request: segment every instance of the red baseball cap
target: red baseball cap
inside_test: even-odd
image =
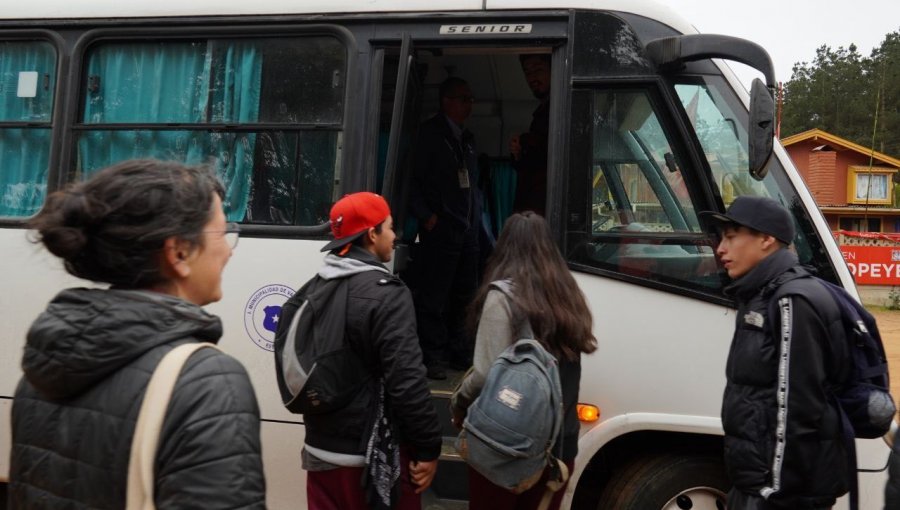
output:
[[[336,202],[330,210],[330,224],[334,239],[323,247],[321,251],[330,251],[352,242],[367,232],[369,228],[375,227],[384,222],[391,213],[388,204],[382,196],[369,192],[359,192],[346,195]]]

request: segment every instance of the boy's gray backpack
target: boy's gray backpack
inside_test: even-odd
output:
[[[274,342],[276,377],[284,405],[291,412],[301,414],[324,414],[345,407],[352,399],[357,397],[365,384],[372,378],[368,369],[346,340],[345,327],[347,312],[348,278],[327,279],[315,275],[283,305]]]
[[[563,416],[562,393],[557,360],[537,340],[525,338],[511,345],[494,361],[479,395],[468,409],[461,433],[456,443],[456,448],[471,467],[495,484],[517,494],[529,489],[537,483],[547,467],[551,467],[552,479],[564,481],[567,476],[565,465],[555,457],[552,450],[562,428]],[[548,483],[549,490],[556,490],[554,484]]]

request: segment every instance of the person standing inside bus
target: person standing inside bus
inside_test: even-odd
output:
[[[541,216],[531,212],[515,213],[507,219],[488,264],[486,276],[475,297],[470,321],[477,324],[474,364],[451,399],[452,422],[461,429],[468,407],[480,394],[491,366],[501,353],[520,338],[536,338],[558,361],[563,400],[563,427],[552,452],[572,469],[577,452],[579,424],[577,415],[582,353],[592,353],[598,348],[592,330],[592,315],[583,294],[577,285],[555,243],[548,224]],[[537,508],[546,490],[546,472],[543,479],[526,491],[517,495],[493,483],[469,467],[470,510],[529,510]],[[565,491],[565,485],[552,497],[549,509],[558,510]],[[511,298],[495,286],[499,283],[510,287]]]
[[[221,277],[238,239],[237,225],[228,223],[222,209],[223,188],[209,169],[153,160],[126,161],[102,170],[85,182],[51,195],[42,210],[30,222],[38,241],[63,261],[67,271],[78,278],[110,284],[110,288],[71,288],[58,293],[28,331],[22,363],[24,376],[17,387],[12,408],[12,447],[9,490],[10,508],[33,509],[82,508],[112,509],[125,508],[130,448],[143,395],[151,376],[163,356],[179,345],[197,342],[217,342],[222,334],[221,320],[200,308],[222,298]],[[160,433],[152,491],[156,508],[265,509],[265,488],[260,441],[260,416],[255,394],[244,367],[232,357],[214,349],[200,349],[188,359],[175,386]]]
[[[520,62],[527,83],[533,94],[541,102],[534,113],[528,132],[516,135],[510,140],[509,149],[517,175],[517,182],[513,210],[519,212],[529,210],[545,215],[545,208],[547,181],[551,70],[551,56],[547,54],[526,54],[520,56]]]
[[[478,177],[477,158],[473,134],[463,126],[471,114],[474,98],[467,82],[457,77],[449,77],[439,87],[440,112],[423,124],[420,129],[415,150],[413,187],[410,198],[410,209],[419,222],[419,253],[416,258],[418,284],[415,293],[416,314],[420,340],[429,379],[445,379],[447,365],[462,369],[469,367],[472,347],[462,325],[465,310],[477,286],[478,276],[481,200],[477,189]]]
[[[395,234],[390,208],[382,196],[368,192],[348,194],[336,202],[329,213],[334,239],[321,250],[328,251],[318,277],[326,280],[347,279],[347,313],[343,330],[349,347],[378,378],[379,383],[367,385],[347,406],[327,413],[303,415],[306,428],[305,444],[301,454],[303,467],[307,472],[308,510],[360,510],[375,509],[420,510],[420,494],[429,487],[435,475],[442,442],[440,426],[427,383],[416,331],[412,298],[404,283],[383,265],[392,259]],[[364,473],[366,484],[361,486]]]
[[[728,510],[828,509],[848,490],[852,473],[842,434],[840,410],[829,396],[828,388],[845,380],[850,366],[846,344],[829,333],[829,325],[841,324],[840,313],[825,289],[816,287],[822,294],[788,295],[773,303],[771,298],[781,285],[809,274],[799,263],[796,253],[788,249],[795,235],[793,220],[789,212],[776,201],[766,197],[741,196],[734,201],[725,214],[707,211],[700,214],[719,227],[722,237],[715,252],[733,282],[725,291],[737,300],[736,327],[726,365],[726,383],[722,407],[725,464],[734,488],[728,493]]]

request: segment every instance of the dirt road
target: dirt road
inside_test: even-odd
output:
[[[900,398],[900,310],[870,310],[876,318],[885,347],[887,354],[891,376],[892,395],[896,398]]]

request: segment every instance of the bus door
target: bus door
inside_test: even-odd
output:
[[[409,247],[415,239],[415,225],[410,223],[407,206],[411,176],[410,162],[416,137],[422,91],[421,77],[417,74],[413,43],[409,34],[404,32],[397,61],[396,80],[393,84],[392,106],[390,110],[384,109],[381,114],[382,118],[390,114],[390,129],[385,140],[384,135],[383,122],[379,122],[379,152],[377,178],[381,180],[381,193],[390,204],[396,232],[398,237],[394,258],[394,272],[399,273],[405,269],[409,256]],[[385,69],[385,83],[382,87],[382,92],[389,83],[388,63],[394,59],[385,56],[385,50],[379,50],[379,55],[376,59],[376,63]],[[387,98],[387,93],[381,92],[382,104]],[[383,159],[380,148],[386,143]]]
[[[554,62],[565,63],[563,49],[568,29],[568,13],[558,12],[538,17],[517,12],[487,21],[475,18],[421,20],[398,27],[385,24],[383,34],[376,30],[375,38],[382,46],[373,52],[373,115],[378,123],[377,144],[373,133],[370,143],[370,168],[375,168],[369,189],[379,190],[389,197],[399,240],[395,261],[395,271],[400,272],[406,267],[407,250],[414,247],[417,231],[416,221],[408,211],[412,158],[419,126],[440,110],[439,88],[442,82],[450,77],[461,78],[467,82],[472,92],[472,110],[463,127],[471,134],[478,159],[473,185],[478,187],[484,214],[482,220],[486,236],[481,242],[490,244],[513,208],[516,180],[509,149],[510,139],[515,135],[528,132],[535,112],[541,103],[529,87],[519,58],[524,54],[552,55]],[[560,73],[552,75],[555,90],[565,91],[564,65],[560,64]],[[546,191],[547,183],[540,183],[540,194]]]

